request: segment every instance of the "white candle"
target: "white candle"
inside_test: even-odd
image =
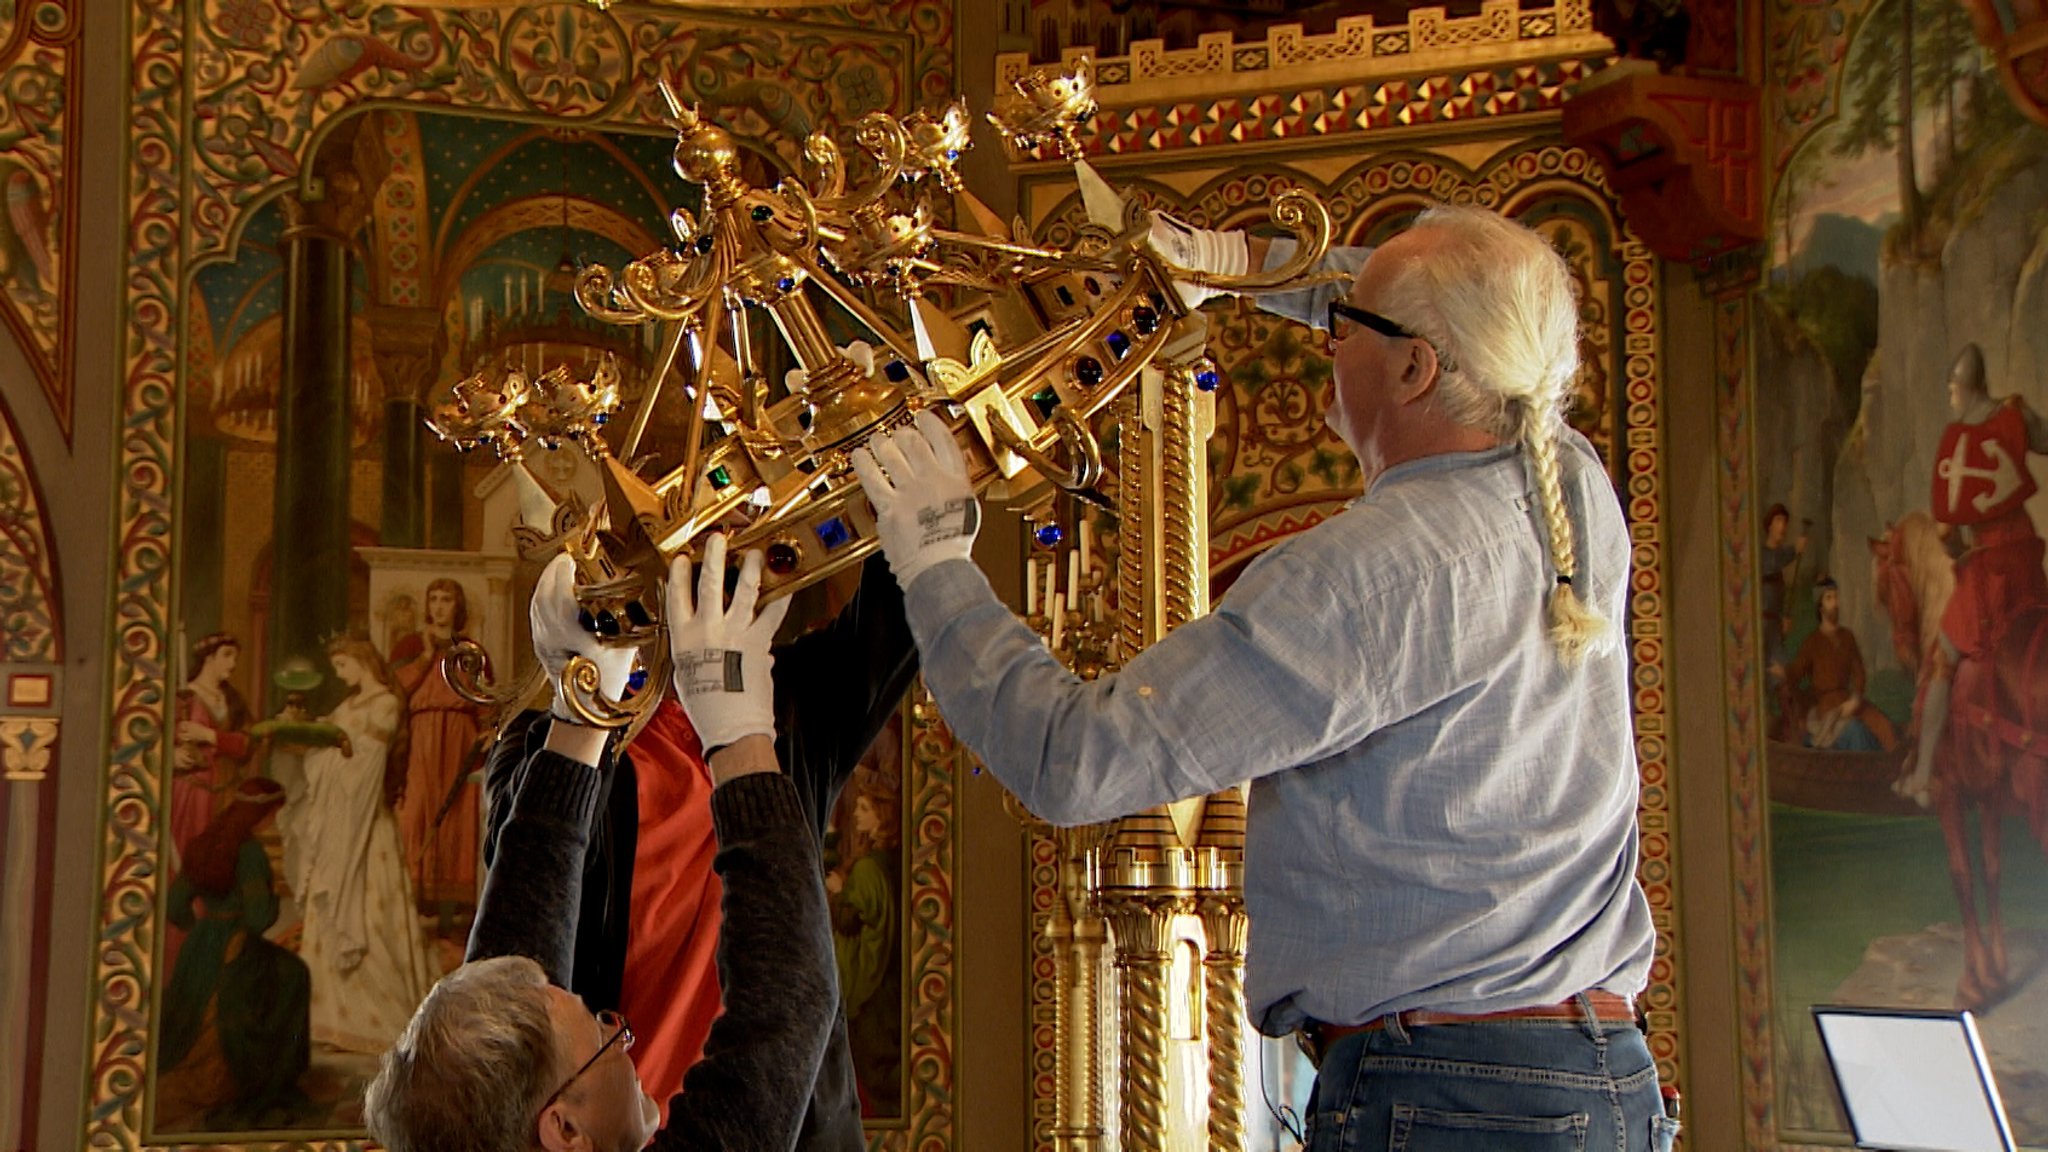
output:
[[[1079,550],[1070,550],[1067,555],[1068,563],[1068,589],[1070,597],[1077,603],[1081,590],[1081,556]]]
[[[1093,529],[1093,520],[1083,515],[1079,524],[1080,567],[1083,572],[1092,571]]]
[[[518,279],[518,301],[520,313],[524,314],[528,308],[528,279],[522,275]]]
[[[1038,578],[1037,561],[1034,557],[1027,559],[1027,573],[1025,583],[1025,615],[1030,616],[1037,614],[1038,592],[1037,582]]]
[[[1050,606],[1051,627],[1050,638],[1050,646],[1055,652],[1060,648],[1063,632],[1064,593],[1056,593],[1051,597]]]
[[[513,294],[513,277],[509,272],[503,275],[504,305],[504,314],[509,316],[512,312]]]

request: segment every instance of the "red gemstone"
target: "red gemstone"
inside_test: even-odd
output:
[[[777,542],[769,545],[765,550],[765,565],[770,572],[779,576],[785,576],[794,572],[800,564],[800,553],[794,545],[786,542]]]

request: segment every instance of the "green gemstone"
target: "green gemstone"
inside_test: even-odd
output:
[[[1031,402],[1040,410],[1042,416],[1050,416],[1053,410],[1058,407],[1060,400],[1057,391],[1048,385],[1034,393],[1030,398]]]
[[[773,215],[773,209],[765,205],[757,205],[751,211],[751,219],[758,223],[767,222]]]
[[[708,478],[715,489],[723,489],[732,485],[732,479],[727,469],[723,466],[717,466],[709,472]]]

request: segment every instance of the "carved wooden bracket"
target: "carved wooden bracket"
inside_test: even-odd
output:
[[[1563,107],[1565,138],[1600,157],[1631,226],[1660,257],[1697,263],[1759,241],[1766,233],[1759,92],[1755,86],[1737,81],[1662,75],[1647,67],[1624,64],[1595,75]]]

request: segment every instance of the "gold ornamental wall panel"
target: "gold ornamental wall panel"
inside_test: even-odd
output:
[[[1243,87],[1239,96],[1199,98],[1138,71],[1139,59],[1095,61],[1102,107],[1082,145],[1107,181],[1143,204],[1204,228],[1229,228],[1257,221],[1283,191],[1305,191],[1330,211],[1336,243],[1374,245],[1431,202],[1469,203],[1496,209],[1539,230],[1564,254],[1580,294],[1583,364],[1570,419],[1599,449],[1622,500],[1634,545],[1629,627],[1641,792],[1642,881],[1659,936],[1644,1008],[1663,1081],[1683,1086],[1679,954],[1668,719],[1660,344],[1662,303],[1658,261],[1620,219],[1618,203],[1591,155],[1559,142],[1556,110],[1599,59],[1547,57],[1523,44],[1520,62],[1490,68],[1470,57],[1420,60],[1442,72],[1404,73],[1399,56],[1352,64],[1372,71],[1370,83],[1317,73],[1318,86],[1300,87],[1302,75],[1244,68],[1282,48],[1243,44],[1208,56],[1212,85]],[[1208,448],[1209,576],[1218,590],[1258,552],[1338,511],[1360,492],[1356,461],[1321,421],[1330,384],[1324,338],[1237,300],[1210,304],[1210,351],[1225,384],[1215,392],[1215,431]],[[1063,1148],[1059,1051],[1062,960],[1046,930],[1061,902],[1069,851],[1041,827],[1029,839],[1033,1148]],[[1063,244],[1086,218],[1072,180],[1039,157],[1019,156],[1020,213],[1038,236]],[[1256,1086],[1247,1086],[1255,1119],[1265,1121]]]

